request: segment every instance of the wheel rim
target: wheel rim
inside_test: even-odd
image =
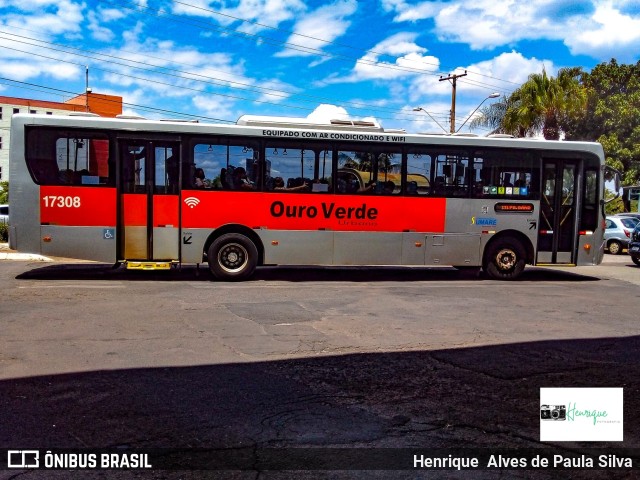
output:
[[[620,245],[616,242],[614,242],[610,244],[609,249],[610,253],[615,254],[617,254],[618,253],[620,249]]]
[[[249,255],[247,249],[239,243],[230,243],[225,245],[219,250],[217,258],[218,258],[218,263],[223,270],[229,273],[236,273],[242,270],[247,264]]]
[[[507,248],[502,248],[497,254],[495,258],[495,262],[496,266],[499,270],[504,272],[509,271],[515,268],[517,261],[517,256],[514,250]]]

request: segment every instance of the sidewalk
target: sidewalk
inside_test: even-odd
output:
[[[0,260],[14,260],[37,261],[50,262],[54,259],[37,254],[18,253],[10,249],[8,243],[0,243]]]

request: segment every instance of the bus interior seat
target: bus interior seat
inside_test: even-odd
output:
[[[274,177],[270,177],[269,175],[269,177],[265,179],[264,185],[264,189],[267,191],[273,191],[275,188],[275,181]]]
[[[235,170],[235,166],[230,165],[225,169],[221,169],[221,181],[223,189],[228,190],[234,190],[233,175]],[[222,170],[225,170],[224,175],[224,181],[222,181]]]
[[[220,182],[222,189],[228,189],[228,186],[226,178],[227,173],[227,169],[223,167],[220,171]]]

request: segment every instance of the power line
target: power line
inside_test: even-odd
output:
[[[256,92],[267,95],[286,98],[293,97],[307,98],[311,101],[323,101],[338,102],[333,98],[304,94],[254,85],[229,79],[222,79],[154,64],[132,60],[105,53],[73,47],[57,43],[49,42],[0,30],[0,35],[2,34],[41,43],[42,45],[31,43],[21,40],[22,44],[64,53],[75,55],[90,59],[101,60],[88,54],[122,61],[127,63],[112,62],[118,65],[130,68],[135,68],[145,71],[158,72],[145,68],[134,66],[138,64],[173,73],[167,73],[166,75],[205,83],[218,86],[240,85],[239,89]],[[348,102],[340,101],[339,103],[359,109],[373,109],[370,105],[360,102]],[[396,113],[397,109],[389,109],[382,107],[376,108]],[[162,61],[167,60],[149,55],[143,56]],[[23,50],[7,47],[9,49],[29,54]],[[58,46],[68,50],[54,48],[48,45]],[[16,41],[11,38],[0,37],[10,41]],[[194,65],[183,64],[189,67],[198,68]],[[122,52],[134,54],[136,52],[128,52],[122,49]],[[221,73],[229,73],[216,70],[211,70]],[[80,66],[80,63],[69,62]],[[69,50],[80,53],[67,52]],[[54,58],[43,56],[45,58],[53,59]],[[247,98],[238,97],[243,100]],[[115,72],[101,69],[104,71]],[[196,78],[186,77],[191,76]]]
[[[82,52],[87,52],[95,55],[107,57],[110,63],[128,68],[132,68],[152,73],[159,74],[180,79],[185,79],[217,86],[225,86],[229,83],[237,83],[230,80],[213,79],[218,83],[208,80],[212,78],[191,72],[186,72],[170,68],[122,58],[98,52],[88,51],[64,45],[56,44],[1,31],[0,34],[11,35],[21,38],[36,41],[47,45],[41,45],[32,43],[21,40],[19,43],[49,50],[99,61],[105,61]],[[406,114],[396,109],[381,107],[373,107],[364,103],[339,101],[330,98],[296,94],[292,96],[306,97],[311,101],[329,101],[346,105],[359,110],[374,111],[384,111],[401,115]],[[99,67],[92,67],[98,70],[138,80],[165,86],[170,86],[177,89],[188,90],[206,94],[204,91],[183,85],[179,86],[148,78],[143,78],[121,72]],[[307,110],[309,108],[262,100],[257,100],[220,92],[210,93],[210,94],[238,100],[252,101],[256,103],[276,105],[294,109]],[[5,46],[6,49],[50,60],[58,61],[84,67],[86,62],[76,62],[48,56],[11,47]],[[271,89],[259,88],[257,92],[277,96],[276,93],[280,93],[284,97],[290,93]],[[378,115],[378,118],[395,120],[403,118],[391,118]],[[417,118],[413,115],[404,120],[414,120]],[[146,67],[154,67],[163,71],[158,71]],[[199,78],[191,78],[184,75],[192,75]],[[63,48],[55,48],[48,45],[55,45]],[[253,91],[257,89],[247,88],[244,90]],[[0,37],[12,41],[17,41],[10,38]],[[136,66],[135,64],[141,64],[145,67]],[[125,63],[114,61],[115,59],[120,60]],[[260,90],[269,90],[266,93]],[[71,50],[78,53],[66,51]]]
[[[144,10],[152,11],[157,18],[171,17],[176,21],[202,29],[223,31],[230,34],[244,38],[256,38],[265,43],[282,47],[296,51],[301,51],[332,59],[347,60],[362,64],[380,68],[419,74],[424,74],[436,76],[444,73],[419,68],[397,65],[339,54],[325,52],[319,49],[273,39],[269,37],[220,26],[213,25],[208,22],[201,22],[194,20],[185,20],[179,16],[160,9],[155,10],[135,2],[129,2],[141,8],[136,9],[126,4],[112,0],[107,0],[112,4],[117,4],[131,10],[140,12]],[[328,45],[334,45],[369,54],[388,56],[399,59],[383,52],[378,52],[372,49],[367,50],[346,44],[284,30],[278,28],[209,9],[188,4],[184,2],[174,2],[185,6],[189,6],[195,10],[201,10],[212,14],[226,17],[276,31],[281,31],[288,34],[323,42]],[[502,90],[506,89],[495,85],[485,84],[479,81],[469,80],[467,83],[494,91],[497,89]],[[515,82],[505,80],[475,72],[471,74],[515,85],[520,85]],[[424,61],[416,62],[418,64],[435,66],[440,68],[440,64]]]
[[[405,72],[426,74],[435,76],[439,74],[429,70],[373,61],[341,54],[329,53],[323,51],[315,48],[277,40],[267,36],[244,32],[229,28],[216,26],[206,21],[204,26],[200,24],[204,22],[193,20],[184,20],[183,18],[160,9],[154,10],[147,6],[142,6],[139,8],[149,11],[154,12],[153,15],[159,18],[166,17],[173,17],[175,21],[207,30],[212,30],[224,31],[235,36],[247,38],[255,38],[268,45],[283,47],[287,49],[308,53],[332,59],[344,59],[371,66]],[[121,3],[110,0],[109,3],[121,5],[125,8],[135,11],[141,11]],[[334,42],[324,41],[330,44],[335,44]],[[373,51],[363,51],[367,53],[371,52],[376,53]],[[386,54],[375,53],[381,56]],[[420,63],[429,64],[426,62],[415,62]],[[357,49],[354,46],[349,48]]]
[[[323,43],[327,45],[332,45],[360,52],[382,56],[389,56],[396,58],[389,54],[371,49],[367,50],[344,43],[333,41],[288,30],[284,30],[273,26],[231,15],[207,8],[197,6],[176,0],[172,0],[177,4],[192,8],[195,10],[201,10],[211,14],[254,25],[267,29],[281,32],[298,37],[309,39]],[[519,86],[519,83],[495,77],[477,72],[471,72],[472,74],[491,79]],[[441,68],[441,64],[425,61],[421,61],[422,64],[435,66]],[[429,73],[436,76],[440,73],[419,70],[424,73]],[[246,32],[240,32],[244,35],[249,36],[254,36]],[[213,27],[217,29],[221,29],[230,30],[223,27]],[[324,53],[321,50],[313,49],[315,52]],[[283,42],[284,46],[290,44],[289,42]],[[166,15],[177,16],[176,14],[164,14]],[[256,37],[265,38],[261,36],[255,35]]]
[[[172,14],[160,9],[154,10],[147,6],[131,2],[146,10],[154,11],[157,17],[173,17],[182,23],[190,24],[200,28],[220,30],[242,37],[249,38],[256,38],[270,45],[281,46],[287,49],[309,53],[330,58],[346,59],[382,68],[388,68],[418,73],[426,73],[432,75],[437,74],[427,70],[417,68],[405,67],[397,65],[392,65],[345,55],[327,53],[320,49],[279,40],[267,36],[241,31],[235,29],[219,26],[206,22],[204,27],[198,21],[192,20],[186,21],[180,16]],[[368,54],[373,54],[383,56],[391,56],[385,53],[372,50],[366,50],[349,45],[323,39],[290,31],[283,32],[292,35],[321,42],[327,44],[346,48]],[[175,2],[192,8],[195,10],[202,10],[212,14],[227,17],[239,21],[253,24],[276,31],[284,31],[281,29],[216,11],[180,2]],[[438,64],[429,62],[415,62],[427,65],[439,66]],[[118,3],[121,5],[133,10],[131,7]],[[111,3],[116,3],[115,0],[110,0]]]
[[[150,65],[143,62],[135,62],[106,54],[97,52],[89,52],[104,57],[117,58],[132,63],[137,63],[156,68],[179,73],[178,77],[220,86],[228,86],[250,91],[257,91],[263,94],[278,97],[291,97],[304,98],[314,101],[327,101],[344,105],[359,109],[367,109],[371,111],[384,111],[397,113],[397,109],[389,109],[378,106],[374,108],[364,103],[339,101],[335,99],[324,97],[304,94],[248,84],[228,79],[220,79],[213,77],[205,77],[199,74],[191,72],[186,72],[157,65]],[[303,47],[307,53],[311,50],[318,55],[323,55],[332,58],[347,59],[373,66],[416,73],[426,73],[431,75],[435,75],[435,73],[423,70],[371,61],[365,61],[352,57],[332,55],[316,49],[309,49],[309,47]],[[228,32],[230,31],[245,37],[255,37],[265,41],[268,37],[260,36],[243,32],[222,28],[213,27],[210,23],[206,23],[206,28],[214,28]],[[281,30],[274,27],[265,25],[207,9],[203,9],[213,14],[218,14],[232,18],[239,21],[244,21],[275,30]],[[331,44],[350,48],[354,50],[360,50],[354,47],[309,36],[298,34],[298,36],[309,38]],[[484,88],[500,89],[500,87],[490,85],[475,81],[468,81],[467,83],[474,86]],[[155,9],[155,15],[160,18],[170,15]],[[281,45],[287,47],[293,45],[287,42],[276,42],[277,45]],[[195,22],[185,22],[181,19],[184,23],[191,24],[201,28],[205,28]],[[242,97],[227,95],[230,98],[234,98],[242,100],[250,100]],[[78,51],[83,51],[83,50],[67,46],[62,46],[65,48]],[[258,103],[275,104],[277,103],[258,100]],[[383,55],[382,53],[369,50],[365,53],[374,53],[379,55]],[[203,78],[201,81],[196,78],[184,77],[186,75]],[[195,9],[200,8],[181,2],[182,5],[193,7]],[[130,65],[122,65],[131,68],[141,68]],[[278,103],[279,106],[292,107],[292,106]],[[87,58],[94,58],[87,55],[81,55]],[[51,48],[30,44],[42,48]],[[147,54],[146,57],[151,58],[156,58]],[[30,40],[48,43],[35,39]],[[147,10],[152,10],[147,7],[143,7]],[[23,37],[13,34],[18,37],[25,38],[30,37]],[[130,78],[138,78],[131,75]],[[172,17],[178,17],[175,15],[171,14]],[[125,6],[127,9],[132,7]],[[70,52],[62,51],[69,54]],[[135,11],[140,10],[131,9]],[[289,32],[293,34],[296,32]]]
[[[353,108],[375,112],[380,111],[392,112],[403,116],[405,112],[379,106],[374,107],[365,103],[355,102],[345,102],[330,98],[292,92],[249,84],[228,79],[221,79],[213,77],[206,77],[203,75],[191,72],[187,72],[158,65],[149,64],[144,62],[136,62],[111,55],[103,53],[88,51],[93,54],[108,58],[113,58],[128,62],[128,64],[115,63],[128,68],[136,68],[145,71],[149,71],[161,74],[217,86],[221,86],[249,91],[277,97],[294,97],[308,100],[305,101],[326,101],[349,106]],[[436,75],[435,73],[426,70],[400,66],[374,61],[366,61],[343,55],[336,55],[328,54],[318,49],[293,44],[286,42],[273,41],[274,44],[283,46],[287,48],[291,46],[303,48],[305,53],[312,53],[342,60],[347,59],[381,68],[386,68],[394,70],[401,70],[409,72]],[[207,22],[205,27],[198,24],[200,22],[186,22],[179,18],[182,23],[190,24],[200,28],[204,28],[220,30],[238,35],[247,38],[251,37],[260,39],[261,41],[272,40],[267,37],[224,28],[218,28]],[[228,95],[217,92],[214,94],[240,100],[255,101],[259,103],[276,105],[291,108],[301,109],[301,107],[260,100],[251,100],[240,96]],[[289,34],[324,42],[329,45],[334,45],[349,48],[355,50],[360,50],[355,47],[309,36],[298,34],[294,31]],[[246,21],[273,30],[282,31],[275,27],[271,27],[235,17],[210,10],[204,9],[213,14],[218,14],[232,18],[239,21]],[[127,75],[127,77],[144,81],[151,81],[157,84],[171,86],[178,89],[179,88],[188,89],[182,86],[172,85],[165,83],[138,77],[131,75]],[[170,16],[177,18],[177,15],[170,14],[145,7],[146,10],[151,12],[159,18]],[[499,87],[493,86],[475,81],[464,82],[477,87],[499,89]],[[54,51],[58,51],[66,54],[73,55],[73,53],[66,51],[40,45],[29,44],[39,48],[47,48]],[[135,65],[136,63],[157,69],[165,70],[165,72],[160,72],[139,67]],[[104,58],[100,59],[84,54],[79,54],[80,56],[98,61],[105,62]],[[120,75],[126,75],[121,73],[106,69],[95,67],[99,70]],[[63,48],[83,52],[84,50],[73,47],[63,46]],[[370,53],[378,55],[386,55],[372,50],[365,50],[366,53]],[[41,57],[59,61],[64,61],[59,59],[40,55]],[[12,49],[23,53],[37,55],[30,52],[25,52],[18,49]],[[127,6],[125,7],[135,11],[142,12],[143,10],[137,10]],[[48,43],[40,40],[32,39],[31,40],[43,43]],[[417,116],[411,115],[411,120],[415,120]],[[157,58],[146,54],[145,57],[152,58]],[[167,72],[176,72],[177,74],[168,74]],[[182,2],[182,5],[189,6],[189,4]],[[30,38],[28,37],[22,37],[14,34],[15,36],[23,38]],[[196,89],[189,89],[195,91],[201,91]],[[199,8],[192,5],[190,6],[194,8]],[[427,62],[421,62],[425,64],[430,64]],[[75,64],[73,61],[68,63]],[[401,118],[395,117],[394,120]]]
[[[379,52],[372,49],[367,50],[347,44],[328,40],[288,30],[284,30],[279,28],[214,10],[189,4],[185,2],[174,0],[175,3],[215,15],[250,24],[274,31],[282,32],[286,34],[321,42],[327,45],[332,45],[360,52],[382,56],[389,56],[393,58],[398,58],[383,52]],[[333,58],[345,58],[358,61],[355,57],[350,57],[332,54],[329,54],[321,50],[295,44],[289,42],[273,41],[285,47],[291,46],[293,49],[300,48],[316,54]],[[271,38],[267,37],[224,27],[217,26],[206,23],[207,27],[237,34],[244,37],[254,37],[264,40]],[[472,74],[510,84],[519,86],[519,83],[472,71]],[[439,75],[443,72],[433,72],[428,70],[407,68],[411,71],[433,75]],[[391,65],[383,63],[373,62],[381,68],[391,68],[398,69],[399,66]],[[441,69],[441,64],[424,61],[424,60],[416,63],[435,66]],[[178,15],[169,13],[162,11],[163,16],[169,16],[180,18]],[[478,85],[483,85],[478,81],[468,81],[467,83]],[[501,88],[494,85],[485,85],[491,88]],[[129,2],[136,5],[141,6],[138,2]],[[142,8],[149,9],[145,4]],[[112,4],[116,0],[110,0]]]
[[[122,105],[137,108],[144,111],[148,111],[160,113],[166,113],[174,115],[211,121],[227,123],[236,123],[233,121],[200,115],[188,114],[181,112],[165,109],[126,102],[122,102]],[[27,82],[19,81],[4,77],[0,77],[1,81],[16,83],[28,87],[22,87],[31,90],[35,87],[52,91],[58,93],[62,93],[73,96],[79,95],[75,92],[51,87],[47,87]],[[116,102],[108,99],[102,99],[106,102]],[[6,85],[12,85],[11,84],[3,83]]]

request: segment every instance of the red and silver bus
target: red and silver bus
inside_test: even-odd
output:
[[[603,258],[604,154],[598,143],[449,135],[410,134],[397,130],[386,130],[374,123],[334,121],[322,125],[289,118],[244,116],[232,125],[122,118],[102,118],[85,114],[72,116],[15,115],[12,120],[10,160],[10,245],[18,251],[123,264],[132,269],[165,269],[173,265],[207,263],[215,277],[222,280],[248,279],[260,265],[419,265],[482,268],[490,278],[511,279],[518,277],[526,265],[597,265]]]

